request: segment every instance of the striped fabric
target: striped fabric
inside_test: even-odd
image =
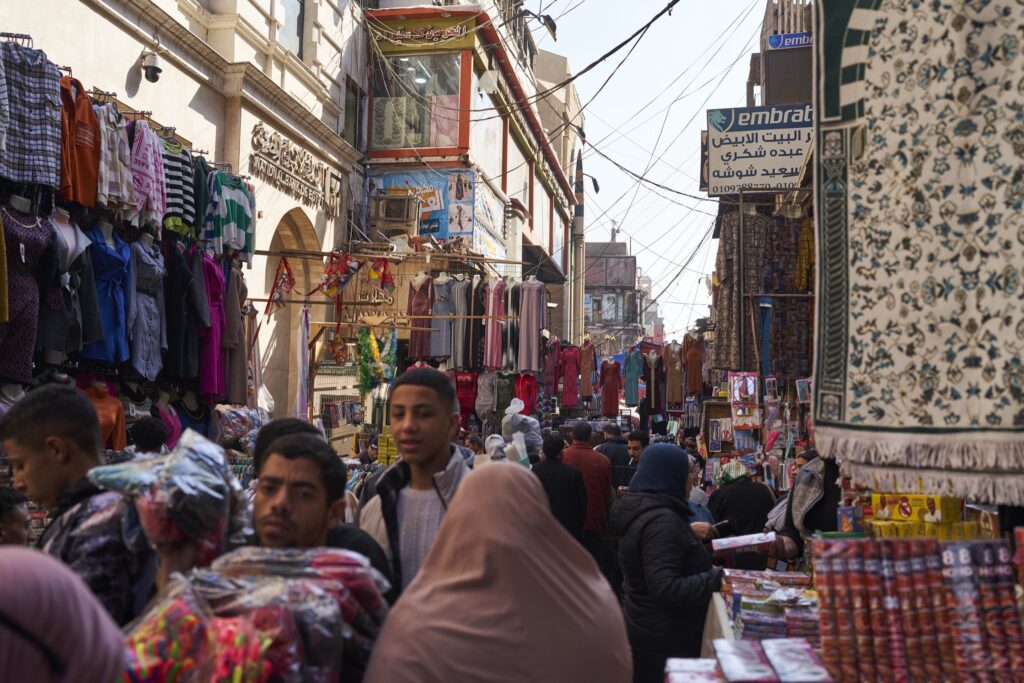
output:
[[[6,70],[4,64],[4,60],[0,54],[0,152],[5,151],[7,131],[10,125],[10,114],[8,100],[8,90],[6,76]]]
[[[210,201],[207,209],[203,238],[208,241],[210,249],[216,254],[222,254],[227,248],[240,251],[243,259],[250,263],[254,247],[253,199],[249,190],[241,179],[223,172],[216,172],[210,176]]]
[[[131,222],[138,227],[152,222],[158,224],[166,211],[165,187],[166,183],[162,151],[163,147],[161,139],[153,132],[145,122],[136,121],[131,123],[134,136],[131,152],[131,169],[136,198],[136,210]]]
[[[181,218],[185,224],[191,226],[195,225],[196,211],[193,184],[193,164],[190,152],[174,139],[164,139],[162,151],[166,182],[165,186],[166,198],[166,205],[165,216],[171,216]]]
[[[130,166],[131,162],[131,150],[128,143],[127,122],[118,112],[115,104],[93,105],[99,124],[101,149],[97,193],[97,205],[108,207],[119,213],[125,211],[131,213],[136,205],[136,199]]]
[[[30,49],[12,42],[4,42],[1,48],[6,78],[8,110],[10,124],[7,130],[4,154],[0,156],[0,177],[19,183],[35,183],[55,188],[59,187],[61,148],[61,124],[60,73],[41,50]]]

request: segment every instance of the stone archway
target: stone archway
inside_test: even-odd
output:
[[[292,414],[297,385],[298,369],[298,342],[301,305],[293,303],[274,313],[265,324],[266,333],[261,334],[264,368],[263,374],[264,382],[275,401],[274,418],[284,417]],[[291,251],[322,251],[314,226],[301,208],[294,208],[285,214],[278,223],[268,250],[275,253]],[[296,281],[295,289],[289,299],[298,300],[319,283],[323,270],[322,262],[307,258],[287,257]],[[270,293],[280,258],[272,256],[268,258],[265,274],[265,291]],[[323,306],[313,305],[310,312],[312,321],[324,320]]]

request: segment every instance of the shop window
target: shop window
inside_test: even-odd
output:
[[[460,68],[461,59],[458,53],[441,54],[378,58],[375,62],[371,91],[373,98],[371,146],[376,149],[386,149],[420,147],[458,147],[459,118]]]
[[[344,115],[344,129],[343,136],[355,149],[362,150],[364,146],[363,129],[365,98],[363,91],[349,78],[346,84],[345,106]]]
[[[278,33],[278,42],[287,50],[295,54],[299,59],[303,59],[304,9],[305,0],[280,0],[284,17]]]

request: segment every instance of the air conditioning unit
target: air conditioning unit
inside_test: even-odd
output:
[[[413,193],[402,194],[378,194],[370,197],[370,221],[371,235],[378,232],[389,238],[401,235],[418,236],[420,209],[420,199]]]

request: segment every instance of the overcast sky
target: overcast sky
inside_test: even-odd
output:
[[[750,52],[755,50],[767,0],[717,0],[713,2],[682,2],[653,25],[601,93],[585,109],[586,138],[614,161],[665,186],[703,198],[698,189],[700,133],[706,126],[706,109],[744,106]],[[587,241],[608,241],[613,220],[618,222],[619,240],[631,241],[640,269],[654,279],[654,295],[669,287],[659,298],[667,339],[680,339],[691,322],[708,314],[709,295],[702,279],[713,271],[718,242],[709,239],[697,249],[712,220],[717,204],[676,195],[638,182],[589,148],[584,158],[585,172],[598,178],[601,193],[595,195],[588,180],[586,200]],[[527,8],[557,17],[558,41],[554,42],[542,29],[533,32],[541,48],[566,55],[574,72],[582,69],[646,23],[666,5],[668,0],[528,0]],[[588,103],[628,51],[627,47],[575,82],[582,102]],[[668,286],[695,249],[697,254],[682,275]]]

